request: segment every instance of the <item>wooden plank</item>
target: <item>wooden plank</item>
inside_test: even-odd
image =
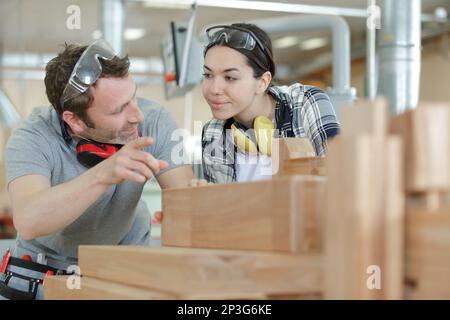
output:
[[[363,134],[368,134],[383,139],[386,137],[388,130],[388,101],[382,97],[378,97],[372,102],[368,100],[360,99],[352,105],[342,108],[341,115],[341,120],[342,128],[340,136],[344,138],[357,136]]]
[[[177,295],[172,293],[161,291],[151,290],[110,281],[102,280],[89,277],[82,277],[80,280],[81,284],[80,289],[68,289],[67,284],[68,276],[53,276],[47,278],[44,284],[44,299],[47,300],[175,300],[179,299],[184,300],[212,300],[249,299],[253,300],[260,299],[267,299],[266,295],[257,292],[253,293],[225,293],[219,292],[204,294],[184,294]]]
[[[310,157],[308,158],[302,158],[285,160],[282,165],[279,171],[278,170],[278,175],[312,175],[327,176],[326,167],[326,157]]]
[[[449,127],[450,123],[450,108],[439,105],[432,105],[428,104],[406,112],[395,117],[391,121],[391,133],[400,135],[403,138],[405,151],[404,155],[405,171],[404,175],[406,188],[407,192],[417,192],[446,191],[450,190],[450,131]]]
[[[110,246],[79,246],[79,264],[82,275],[99,279],[111,281],[133,286],[172,293],[178,296],[195,295],[242,294],[286,295],[295,295],[316,296],[320,294],[322,285],[321,255],[297,255],[274,253],[243,251],[179,248],[161,248]]]
[[[408,208],[406,219],[406,299],[450,299],[450,282],[447,280],[450,273],[450,207],[442,208],[438,211],[431,212],[425,209],[414,207]]]
[[[176,297],[167,293],[149,290],[108,281],[87,277],[83,277],[79,280],[81,284],[80,289],[68,289],[67,284],[68,276],[50,276],[52,277],[47,277],[44,283],[44,299],[47,300],[152,300],[175,299]]]
[[[278,154],[281,160],[295,159],[309,157],[316,157],[315,150],[308,138],[298,138],[282,137],[284,138],[273,139],[272,142],[273,143],[272,150],[272,154]]]
[[[375,102],[359,101],[353,106],[342,109],[342,135],[330,143],[327,162],[329,180],[327,197],[325,255],[324,294],[326,298],[339,299],[401,299],[403,295],[404,212],[403,163],[401,138],[388,135],[388,105],[385,99],[377,98]]]
[[[282,137],[284,138],[272,139],[272,175],[282,174],[283,169],[287,161],[295,159],[298,160],[303,159],[307,159],[312,158],[316,156],[315,150],[312,145],[308,138],[292,138]]]
[[[162,245],[171,246],[249,250],[259,250],[293,252],[319,252],[321,243],[320,238],[321,216],[326,178],[315,176],[295,176],[257,182],[213,185],[191,188],[164,190],[162,208],[165,215],[162,227]]]
[[[401,140],[396,137],[383,137],[360,134],[354,137],[340,138],[329,144],[328,163],[329,184],[328,185],[325,235],[325,285],[324,294],[326,299],[401,299],[403,295],[403,230],[404,198],[401,180]],[[369,289],[369,284],[375,284],[371,280],[377,272],[373,267],[381,271],[381,288]]]

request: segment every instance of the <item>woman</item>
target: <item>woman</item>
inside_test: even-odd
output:
[[[329,98],[321,89],[296,83],[289,86],[273,86],[272,81],[275,74],[275,68],[270,37],[256,25],[241,23],[229,25],[220,25],[207,29],[209,43],[204,50],[204,65],[203,94],[211,109],[214,119],[207,122],[203,129],[202,136],[203,170],[207,182],[220,183],[251,181],[269,178],[272,172],[266,168],[271,164],[270,147],[264,147],[264,131],[259,131],[260,128],[266,129],[272,125],[281,137],[308,137],[318,156],[325,155],[327,148],[327,140],[339,133],[339,124]]]

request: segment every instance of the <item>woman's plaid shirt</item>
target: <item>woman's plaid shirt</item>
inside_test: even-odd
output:
[[[275,121],[281,137],[307,137],[311,142],[318,156],[324,156],[327,150],[327,139],[339,134],[340,127],[333,107],[328,96],[319,88],[296,83],[290,86],[271,86],[268,92],[276,99]],[[211,119],[204,125],[202,133],[202,163],[204,176],[207,181],[215,183],[227,183],[236,181],[235,170],[235,148],[231,135],[226,133],[234,119],[224,120]]]

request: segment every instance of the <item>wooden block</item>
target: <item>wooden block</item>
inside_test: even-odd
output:
[[[406,299],[450,299],[450,282],[447,280],[450,273],[450,207],[442,208],[437,212],[430,212],[425,209],[409,207],[406,218]]]
[[[176,297],[167,293],[149,290],[108,281],[87,277],[83,277],[79,280],[81,284],[80,289],[68,289],[67,284],[68,276],[52,276],[46,278],[44,284],[44,299],[47,300],[152,300],[175,299]]]
[[[373,102],[362,99],[352,105],[342,108],[341,117],[342,130],[341,131],[341,136],[345,138],[357,136],[362,134],[366,134],[383,139],[385,138],[388,131],[388,101],[382,97],[377,97]]]
[[[293,176],[270,180],[247,183],[241,183],[201,186],[203,187],[164,190],[162,207],[164,214],[162,229],[162,245],[170,246],[248,250],[260,250],[290,252],[319,252],[321,244],[321,214],[323,210],[323,198],[325,190],[326,178],[315,176]]]
[[[391,132],[399,135],[403,138],[405,151],[404,156],[405,170],[404,174],[406,189],[409,192],[450,191],[450,133],[449,129],[450,121],[450,108],[437,105],[427,105],[426,107],[420,106],[395,117],[391,121]]]
[[[437,211],[437,212],[441,211],[442,207],[450,206],[449,192],[435,191],[431,191],[420,193],[413,193],[407,194],[406,198],[406,202],[407,208],[415,209],[419,208],[426,211],[431,213]]]
[[[402,184],[401,142],[399,138],[387,136],[386,139],[362,134],[358,136],[338,139],[329,144],[328,163],[328,182],[325,238],[325,280],[324,294],[326,299],[401,299],[403,295],[403,258],[404,198]]]
[[[257,292],[253,293],[223,293],[219,292],[206,294],[196,294],[176,295],[168,292],[152,290],[123,284],[112,281],[101,280],[89,277],[83,277],[79,280],[81,284],[80,289],[68,289],[67,284],[68,276],[54,276],[46,279],[44,286],[44,299],[47,300],[175,300],[179,299],[184,300],[210,300],[249,299],[253,300],[260,299],[267,299],[266,295]]]
[[[293,138],[283,137],[285,138],[273,139],[273,145],[272,149],[274,154],[279,154],[281,160],[295,159],[309,157],[316,157],[315,150],[308,138]]]
[[[280,175],[318,175],[325,176],[326,174],[325,157],[315,157],[315,151],[308,138],[281,138],[279,139],[274,139],[272,149],[272,162],[273,174]]]
[[[289,175],[314,175],[325,176],[327,175],[326,168],[326,157],[310,157],[308,158],[301,158],[295,159],[285,160],[279,170],[277,175],[282,175],[280,176]]]
[[[132,286],[167,292],[179,296],[190,297],[227,295],[231,297],[252,295],[257,294],[266,296],[275,295],[293,295],[316,296],[321,292],[322,280],[321,255],[298,255],[258,252],[163,247],[159,248],[115,246],[79,246],[79,265],[83,276],[116,282]]]

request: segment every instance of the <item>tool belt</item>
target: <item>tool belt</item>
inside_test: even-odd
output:
[[[9,257],[4,272],[0,272],[0,295],[7,299],[14,300],[35,300],[38,290],[39,285],[42,285],[46,276],[53,275],[67,275],[68,273],[62,270],[59,270],[49,266],[31,261],[13,257]],[[22,291],[7,285],[13,277],[28,281],[28,291]],[[20,273],[17,268],[33,271],[38,276],[31,277]]]

